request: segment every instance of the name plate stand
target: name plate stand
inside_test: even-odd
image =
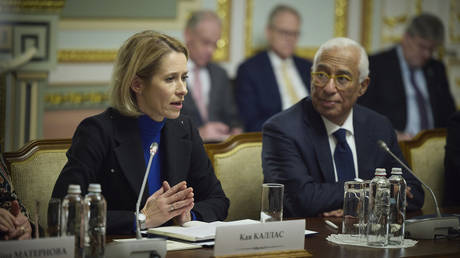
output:
[[[217,226],[216,233],[214,251],[214,257],[222,258],[231,257],[265,257],[312,257],[305,249],[304,251],[305,227],[305,220],[288,220],[290,221],[261,223],[246,225]]]
[[[0,258],[7,257],[41,257],[64,258],[73,258],[74,256],[75,241],[73,236],[68,237],[61,237],[45,238],[26,240],[18,240],[0,241]]]

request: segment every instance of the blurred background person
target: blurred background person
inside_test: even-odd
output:
[[[14,190],[9,176],[7,173],[7,168],[3,158],[2,152],[0,150],[0,240],[8,240],[19,239],[17,240],[29,239],[32,237],[34,228],[32,226],[29,220],[29,216],[24,206],[19,201]]]
[[[142,228],[156,227],[166,223],[182,224],[193,219],[205,221],[225,220],[229,203],[214,172],[199,135],[190,118],[180,115],[185,95],[187,94],[186,82],[188,71],[187,66],[188,52],[185,46],[174,38],[152,31],[144,31],[131,36],[119,50],[114,68],[111,99],[112,106],[102,113],[84,120],[78,127],[72,140],[72,145],[67,153],[68,161],[57,180],[52,195],[61,198],[65,196],[69,184],[79,184],[84,195],[90,183],[99,183],[102,187],[102,193],[107,201],[107,234],[133,234],[135,222],[135,207],[149,158],[149,148],[153,141],[159,144],[158,152],[153,159],[141,205],[145,223]]]
[[[440,19],[430,14],[422,14],[413,18],[403,35],[401,43],[390,49],[370,57],[371,80],[368,91],[358,102],[388,117],[397,131],[398,140],[406,140],[412,138],[421,130],[442,127],[446,127],[449,116],[456,110],[454,101],[451,94],[444,64],[432,57],[435,50],[443,44],[445,35],[444,27]]]
[[[294,8],[284,5],[278,5],[271,11],[265,31],[265,35],[268,42],[268,49],[250,58],[242,63],[238,68],[236,80],[236,98],[238,109],[246,131],[261,131],[263,123],[271,116],[289,107],[308,95],[309,90],[309,86],[311,62],[295,55],[294,52],[299,38],[301,23],[301,16]]]
[[[452,115],[449,121],[447,128],[445,163],[444,205],[448,207],[455,206],[460,208],[460,191],[458,185],[460,181],[460,111],[458,111]]]
[[[187,81],[187,86],[190,93],[185,96],[182,113],[191,117],[194,124],[199,130],[200,135],[205,142],[225,140],[230,134],[238,134],[243,131],[239,125],[238,116],[234,100],[234,92],[229,78],[225,70],[217,64],[211,61],[213,55],[217,47],[217,43],[221,36],[221,22],[218,16],[214,12],[205,10],[194,12],[188,20],[186,26],[184,34],[186,46],[188,47],[190,57],[187,64],[189,71],[189,78]]]

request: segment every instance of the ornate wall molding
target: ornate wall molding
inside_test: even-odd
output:
[[[460,24],[460,14],[458,8],[459,8],[458,3],[459,2],[455,0],[451,0],[450,3],[450,9],[448,29],[450,41],[453,43],[460,43],[460,33],[457,33],[456,30]]]
[[[59,13],[65,4],[65,0],[0,0],[0,13],[23,12],[37,12],[35,11],[43,12]]]
[[[118,50],[114,49],[60,49],[58,52],[58,63],[99,63],[114,62]],[[213,60],[217,62],[229,61],[230,38],[231,22],[231,12],[232,0],[218,0],[216,12],[222,21],[222,30],[221,39],[217,43],[217,48],[213,56]]]
[[[361,36],[361,43],[367,52],[370,52],[372,48],[372,28],[373,14],[374,0],[368,0],[362,2],[362,9]]]
[[[44,99],[45,101],[46,109],[53,109],[57,108],[61,109],[64,108],[79,108],[98,107],[108,105],[109,95],[106,90],[99,92],[78,92],[56,93],[50,93],[46,94]]]
[[[217,43],[217,48],[213,56],[213,60],[218,62],[227,61],[229,60],[230,33],[231,23],[231,12],[232,4],[231,0],[218,0],[218,3],[216,12],[222,21],[222,32],[221,37]]]
[[[348,4],[348,0],[335,0],[335,14],[334,33],[334,37],[345,37],[347,36],[347,32]]]
[[[83,63],[106,62],[113,62],[115,59],[117,54],[117,50],[100,50],[81,49],[83,50],[75,49],[62,49],[58,51],[58,63]]]

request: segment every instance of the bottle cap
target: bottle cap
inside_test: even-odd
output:
[[[391,174],[394,175],[402,175],[402,169],[398,167],[393,167],[395,168],[392,168]]]
[[[81,194],[81,192],[80,185],[72,184],[71,183],[68,187],[68,193],[71,194]]]
[[[101,192],[101,185],[99,184],[89,184],[88,191],[88,192],[92,192],[99,193]]]
[[[378,176],[386,176],[386,169],[384,168],[376,168],[375,171],[375,175]]]

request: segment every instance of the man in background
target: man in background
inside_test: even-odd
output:
[[[234,100],[234,95],[229,78],[225,70],[215,63],[211,61],[213,54],[217,47],[217,43],[221,35],[221,22],[218,16],[212,11],[198,11],[193,13],[187,22],[184,34],[186,46],[189,50],[189,58],[188,62],[189,76],[187,83],[189,94],[186,95],[183,105],[182,113],[191,116],[195,124],[199,129],[200,135],[205,142],[222,141],[232,134],[242,133],[242,129],[238,127],[238,116]]]
[[[432,57],[433,53],[444,41],[444,27],[440,19],[430,14],[421,14],[413,19],[405,31],[400,44],[388,50],[370,57],[371,81],[367,92],[358,102],[388,117],[397,131],[398,140],[409,140],[421,130],[447,126],[448,117],[455,111],[455,105],[450,90],[445,68],[443,64]]]
[[[308,95],[308,90],[309,73],[311,66],[310,62],[294,55],[300,32],[301,20],[300,14],[293,8],[285,5],[279,5],[273,9],[269,17],[267,26],[265,31],[265,35],[268,42],[268,50],[262,52],[250,58],[241,64],[238,69],[236,81],[236,99],[241,118],[246,131],[261,131],[263,123],[271,116],[289,107]]]
[[[460,182],[460,116],[460,111],[456,111],[451,117],[448,124],[447,129],[445,160],[444,196],[444,207],[450,207],[455,206],[460,207],[460,190],[458,186],[458,182]]]
[[[393,167],[401,167],[396,161],[376,144],[378,140],[384,141],[392,151],[403,161],[402,154],[397,141],[395,132],[388,119],[373,111],[355,104],[358,98],[366,92],[369,82],[369,70],[367,53],[359,44],[349,38],[334,38],[321,45],[315,56],[311,76],[311,96],[303,99],[292,107],[270,118],[265,124],[263,130],[263,138],[262,163],[265,182],[275,182],[285,184],[285,205],[286,217],[327,216],[342,216],[343,210],[344,182],[359,178],[365,180],[374,178],[375,168],[386,168],[388,172]],[[424,194],[419,182],[408,171],[403,171],[403,175],[408,185],[408,210],[421,209],[424,199]]]

